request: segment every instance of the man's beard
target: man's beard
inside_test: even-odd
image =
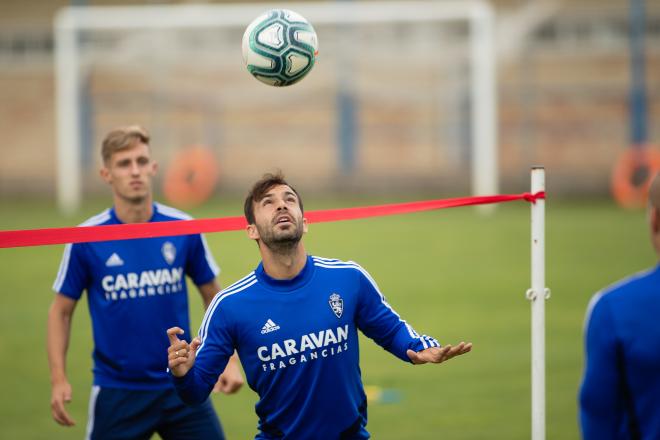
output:
[[[300,241],[303,235],[303,223],[293,222],[294,227],[291,229],[283,231],[275,231],[273,227],[261,227],[256,224],[258,230],[261,242],[272,251],[276,253],[286,253],[296,247]]]

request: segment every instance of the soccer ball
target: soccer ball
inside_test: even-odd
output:
[[[310,23],[303,17],[295,12],[284,9],[272,9],[261,15],[251,22],[246,29],[242,41],[242,55],[248,71],[261,82],[278,87],[291,85],[299,81],[307,75],[314,65],[318,52],[318,46],[317,35]]]

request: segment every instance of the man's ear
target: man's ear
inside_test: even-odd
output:
[[[660,215],[657,208],[651,207],[649,210],[649,219],[651,230],[654,235],[657,235],[660,231]]]
[[[307,233],[308,231],[308,223],[306,218],[304,216],[303,219],[303,233]]]
[[[104,166],[100,168],[99,173],[102,179],[108,184],[112,183],[111,182],[111,177],[109,169],[105,166]]]
[[[260,237],[258,230],[255,224],[248,224],[247,228],[246,226],[246,231],[249,238],[254,240],[258,240]]]

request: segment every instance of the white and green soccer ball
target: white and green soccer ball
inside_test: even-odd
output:
[[[244,33],[242,43],[242,50],[243,58],[249,72],[261,82],[278,87],[291,85],[299,81],[307,75],[313,67],[318,53],[318,42],[316,33],[311,24],[298,13],[284,9],[274,9],[266,12],[258,17],[249,24]]]

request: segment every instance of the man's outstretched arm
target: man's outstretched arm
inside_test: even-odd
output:
[[[429,363],[440,363],[455,357],[469,352],[473,344],[462,342],[456,346],[448,345],[444,347],[433,337],[418,334],[406,321],[401,318],[387,302],[373,279],[367,272],[360,268],[360,281],[361,285],[357,315],[358,326],[362,332],[384,348],[402,360],[416,364]]]

